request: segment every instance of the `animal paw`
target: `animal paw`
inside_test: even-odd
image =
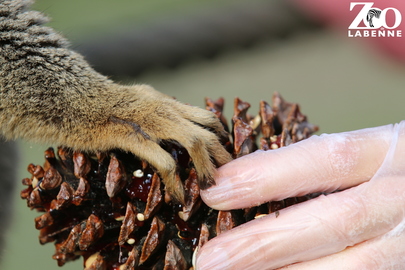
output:
[[[230,155],[220,143],[220,138],[227,135],[222,125],[214,114],[203,109],[180,103],[172,98],[159,92],[148,86],[142,85],[137,85],[126,91],[128,95],[120,99],[130,101],[126,106],[116,106],[114,113],[108,120],[115,130],[114,135],[117,139],[116,143],[118,147],[131,152],[157,169],[165,184],[168,191],[180,202],[184,202],[182,183],[176,177],[176,163],[172,156],[160,146],[163,141],[172,141],[178,143],[188,151],[196,170],[200,188],[205,189],[215,183],[213,177],[216,166],[220,166],[228,162],[232,159]]]

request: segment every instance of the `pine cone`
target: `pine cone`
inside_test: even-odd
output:
[[[45,151],[45,162],[44,166],[30,164],[27,169],[32,176],[21,181],[28,187],[21,192],[21,197],[26,200],[29,208],[45,213],[35,219],[35,226],[40,232],[39,238],[41,245],[53,241],[56,250],[53,256],[60,267],[69,261],[83,257],[85,269],[121,270],[128,269],[176,269],[181,270],[192,269],[192,259],[194,251],[213,237],[221,233],[261,215],[272,213],[290,205],[306,200],[309,196],[268,203],[253,208],[227,211],[217,211],[204,204],[200,198],[196,175],[192,162],[186,150],[174,142],[163,142],[162,147],[172,154],[178,165],[178,181],[183,181],[186,197],[186,204],[182,205],[173,200],[165,188],[158,175],[150,165],[131,154],[116,150],[98,153],[86,153],[58,147],[56,155],[51,147]],[[298,105],[285,102],[278,93],[274,93],[272,108],[265,101],[261,102],[259,116],[253,117],[246,112],[251,105],[238,99],[235,100],[234,113],[232,120],[232,137],[221,143],[237,158],[258,149],[269,150],[285,146],[308,137],[319,128],[307,122],[306,116],[301,113]],[[229,132],[226,120],[222,113],[224,99],[214,100],[206,99],[207,109],[214,112]],[[255,139],[262,133],[258,147]]]

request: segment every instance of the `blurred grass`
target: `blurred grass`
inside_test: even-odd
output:
[[[102,35],[111,31],[116,31],[121,25],[133,25],[138,27],[147,24],[160,20],[166,17],[183,16],[197,9],[202,9],[211,5],[222,6],[232,1],[230,0],[205,0],[201,1],[193,0],[167,0],[163,1],[159,0],[118,0],[114,1],[108,0],[38,0],[34,5],[34,9],[50,14],[52,19],[49,25],[62,32],[67,38],[73,42],[77,41],[83,38],[88,38],[93,36]]]
[[[405,97],[405,86],[404,68],[387,61],[359,43],[351,43],[329,32],[298,35],[289,40],[271,41],[265,42],[247,51],[236,50],[227,53],[214,61],[202,60],[188,64],[175,71],[158,70],[139,77],[138,82],[151,84],[160,91],[164,91],[185,102],[203,107],[203,97],[208,96],[214,98],[221,96],[226,98],[226,114],[229,119],[232,115],[233,99],[236,95],[252,104],[251,113],[256,115],[260,99],[271,102],[272,93],[278,90],[287,101],[299,103],[304,114],[308,115],[310,121],[320,126],[322,132],[339,132],[399,122],[404,118],[404,108],[402,104]]]
[[[326,31],[307,34],[297,35],[287,39],[269,40],[247,50],[232,50],[213,60],[196,59],[174,70],[164,69],[156,69],[134,79],[138,82],[151,84],[157,89],[190,104],[202,106],[204,97],[217,98],[221,96],[226,97],[226,115],[231,119],[234,96],[238,96],[252,104],[251,114],[258,112],[258,104],[261,99],[271,102],[271,96],[274,91],[280,92],[287,101],[300,103],[303,113],[307,115],[312,123],[320,125],[321,132],[338,132],[399,122],[404,118],[405,83],[404,68],[392,63],[378,55],[367,46],[366,42],[358,43]],[[141,1],[74,0],[68,1],[56,0],[38,1],[36,7],[51,15],[53,21],[51,25],[74,41],[74,45],[80,44],[80,40],[88,36],[105,34],[123,24],[131,24],[138,25],[152,22],[164,16],[187,14],[192,9],[214,4],[213,0],[200,2],[187,0],[169,1],[164,2],[155,0]],[[0,268],[4,270],[27,269],[37,270],[57,269],[56,262],[51,259],[54,249],[52,243],[41,247],[38,243],[38,232],[34,227],[33,219],[39,213],[31,212],[20,198],[18,193],[23,187],[19,183],[15,197],[15,213],[13,225],[8,235],[8,243],[4,255],[4,260]],[[43,164],[43,151],[48,147],[25,143],[21,143],[22,154],[20,179],[29,176],[25,169],[29,163]],[[82,269],[81,261],[66,264],[63,269]],[[122,78],[127,82],[135,78]]]

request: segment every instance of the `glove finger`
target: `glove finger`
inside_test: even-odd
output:
[[[403,179],[393,178],[380,181],[381,185],[371,185],[367,183],[341,192],[319,197],[315,199],[281,210],[278,217],[272,214],[260,219],[248,223],[222,234],[206,243],[199,254],[197,260],[197,269],[272,269],[297,262],[308,261],[339,252],[350,246],[384,234],[399,224],[404,218],[403,206],[405,202],[405,198],[398,195],[405,194],[405,185],[395,185],[399,182],[404,183]],[[390,187],[394,195],[390,196],[386,187]]]
[[[215,177],[216,185],[207,190],[201,192],[201,196],[206,203],[214,208],[223,210],[249,207],[267,202],[318,192],[329,192],[354,186],[369,180],[375,173],[381,165],[388,150],[392,135],[393,125],[360,130],[351,132],[327,135],[315,136],[298,143],[272,151],[259,151],[235,160],[219,168]]]
[[[405,176],[405,121],[400,122],[402,123],[396,124],[393,128],[392,137],[390,146],[383,162],[381,166],[375,174],[373,178],[376,179],[383,178],[389,176]]]
[[[291,265],[279,269],[300,270],[321,270],[325,269],[336,270],[346,269],[346,270],[369,269],[403,269],[405,262],[405,221],[404,221],[388,233],[346,249],[338,253],[310,261]]]

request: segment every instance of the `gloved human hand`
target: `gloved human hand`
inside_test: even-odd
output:
[[[197,270],[236,269],[275,269],[283,267],[291,269],[404,269],[405,259],[405,120],[399,124],[328,135],[315,136],[290,146],[267,152],[259,151],[228,163],[218,170],[216,178],[217,185],[200,193],[207,204],[214,208],[223,210],[249,207],[263,203],[316,192],[325,193],[314,199],[280,210],[278,216],[274,213],[242,225],[222,234],[206,243],[197,255]]]

